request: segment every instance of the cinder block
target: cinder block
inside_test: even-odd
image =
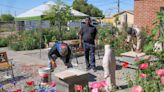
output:
[[[57,92],[74,92],[74,85],[77,85],[75,84],[84,86],[88,85],[88,72],[83,71],[76,69],[70,69],[66,70],[62,72],[56,73],[55,76],[53,79],[52,77],[53,81],[55,77],[55,81],[57,81],[57,85],[56,88]]]

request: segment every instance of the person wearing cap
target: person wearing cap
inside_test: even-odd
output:
[[[58,57],[59,57],[63,60],[64,64],[68,67],[67,68],[73,67],[72,66],[70,62],[71,51],[69,47],[66,43],[60,42],[56,42],[52,47],[48,53],[48,57],[49,61],[48,67],[52,69],[50,70],[53,71],[56,66],[57,68],[56,62],[55,62]]]
[[[142,33],[140,29],[134,26],[133,27],[129,27],[127,31],[128,35],[126,41],[126,42],[131,44],[131,46],[132,50],[138,53],[142,52],[143,42],[143,37]],[[135,43],[136,41],[136,45]]]

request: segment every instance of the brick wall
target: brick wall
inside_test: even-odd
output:
[[[145,29],[145,26],[148,30],[146,31],[149,31],[150,33],[150,31],[153,27],[153,22],[156,17],[156,12],[159,12],[160,11],[160,7],[164,7],[164,0],[133,0],[135,1],[134,4],[134,24],[140,27],[144,27]]]

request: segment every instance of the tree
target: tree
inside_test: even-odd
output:
[[[72,19],[71,12],[70,11],[70,7],[65,4],[62,2],[60,1],[62,0],[57,0],[56,4],[54,5],[50,5],[49,7],[51,8],[49,10],[45,12],[45,16],[44,19],[50,20],[50,21],[53,26],[57,26],[59,30],[60,34],[60,40],[63,40],[61,39],[62,35],[62,31],[61,33],[62,29],[62,26],[66,26],[68,21]]]
[[[91,16],[98,17],[102,17],[105,15],[103,15],[101,10],[100,10],[96,7],[91,4],[89,4],[88,5],[87,0],[74,0],[74,1],[72,5],[72,6],[74,9],[84,13]]]
[[[0,16],[0,19],[1,21],[10,22],[14,21],[14,17],[12,15],[8,14],[4,14]]]

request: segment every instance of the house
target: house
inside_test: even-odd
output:
[[[134,24],[138,26],[138,27],[142,27],[147,28],[147,32],[148,30],[150,34],[151,31],[150,30],[154,27],[153,25],[153,21],[154,21],[156,17],[156,13],[162,11],[164,11],[164,0],[134,0]]]
[[[107,16],[101,20],[101,22],[109,24],[113,24],[114,19],[113,21],[114,18],[109,16],[108,16]]]
[[[15,18],[16,22],[17,30],[24,30],[40,28],[40,27],[43,28],[49,28],[50,26],[50,21],[48,20],[42,20],[44,15],[45,16],[47,16],[43,13],[48,10],[49,10],[49,5],[55,5],[55,3],[51,1],[48,2],[33,8],[15,17],[17,18]],[[71,13],[69,13],[73,16],[80,17],[84,17],[89,16],[83,13],[78,11],[71,8],[69,9],[71,9]],[[77,27],[75,26],[80,26],[80,21],[79,23],[73,22],[69,22],[68,24]]]
[[[115,26],[119,27],[120,30],[123,26],[127,24],[127,26],[132,26],[134,22],[134,16],[132,12],[128,11],[123,11],[121,12],[116,14],[111,17],[107,17],[102,20],[102,22],[107,23],[109,23]]]

